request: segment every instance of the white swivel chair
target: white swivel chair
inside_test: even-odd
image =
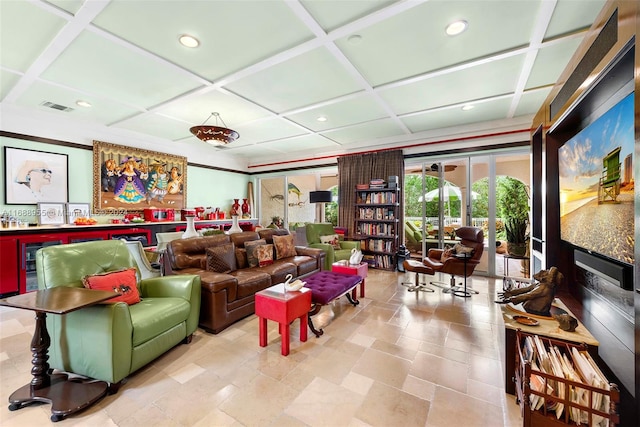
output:
[[[156,251],[159,256],[159,262],[161,266],[162,275],[164,275],[164,252],[165,254],[167,244],[173,240],[181,239],[184,232],[180,231],[181,232],[170,232],[156,233]]]
[[[129,251],[133,256],[138,266],[138,269],[140,273],[140,279],[143,279],[161,276],[161,269],[159,265],[157,266],[151,264],[148,259],[144,251],[144,248],[141,242],[136,240],[134,241],[129,241],[125,239],[120,239],[125,242]]]

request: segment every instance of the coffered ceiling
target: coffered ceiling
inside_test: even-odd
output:
[[[72,120],[84,129],[111,129],[149,139],[185,152],[220,152],[252,165],[397,146],[422,140],[435,132],[442,136],[462,129],[487,128],[487,123],[528,125],[604,4],[601,0],[448,0],[414,1],[364,0],[157,0],[0,0],[0,97],[2,110]],[[202,143],[188,131],[191,126],[203,123],[212,112],[219,112],[227,126],[239,132],[240,139],[222,148]],[[461,18],[469,23],[466,31],[454,37],[444,34],[446,25]],[[201,42],[198,48],[186,48],[177,41],[181,34],[191,34]],[[0,118],[0,127],[7,131],[11,124]],[[79,99],[91,103],[91,108],[77,105]],[[475,107],[464,112],[465,104]]]

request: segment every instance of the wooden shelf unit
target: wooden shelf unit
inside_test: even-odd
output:
[[[395,257],[399,243],[399,225],[400,201],[401,193],[399,188],[393,189],[380,189],[356,190],[356,204],[354,238],[360,241],[362,251],[364,255],[364,261],[368,263],[369,267],[394,271],[396,267]]]

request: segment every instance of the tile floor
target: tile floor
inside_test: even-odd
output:
[[[499,306],[493,302],[502,280],[473,276],[468,282],[481,293],[466,299],[442,293],[410,293],[400,282],[413,279],[414,275],[370,270],[365,297],[356,308],[342,298],[315,316],[316,326],[324,327],[325,334],[318,339],[312,333],[306,343],[298,342],[299,322],[292,324],[291,353],[288,357],[281,356],[277,324],[269,322],[268,347],[258,346],[258,322],[256,316],[250,316],[217,335],[197,331],[191,344],[178,346],[130,377],[117,394],[109,396],[85,411],[62,421],[64,426],[426,426],[521,426],[520,413],[513,396],[505,394],[502,364],[502,319]],[[30,380],[31,355],[29,350],[34,324],[33,312],[0,307],[0,426],[49,426],[50,404],[37,405],[10,412],[7,405],[9,394]]]

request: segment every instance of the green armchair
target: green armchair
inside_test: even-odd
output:
[[[324,270],[330,270],[333,263],[337,261],[346,260],[350,258],[353,248],[360,249],[360,241],[345,241],[340,238],[340,249],[334,249],[332,245],[323,243],[322,244],[320,236],[328,236],[337,234],[334,229],[332,223],[310,223],[305,226],[308,247],[321,249],[326,253]]]
[[[198,325],[201,293],[199,275],[177,275],[139,280],[137,285],[142,301],[132,306],[122,302],[95,305],[66,314],[47,317],[47,326],[51,341],[48,361],[51,368],[108,382],[112,391],[116,391],[123,379],[181,342],[189,343]],[[51,246],[39,250],[36,254],[36,270],[39,290],[61,286],[83,287],[82,277],[138,266],[124,243],[118,239]]]

